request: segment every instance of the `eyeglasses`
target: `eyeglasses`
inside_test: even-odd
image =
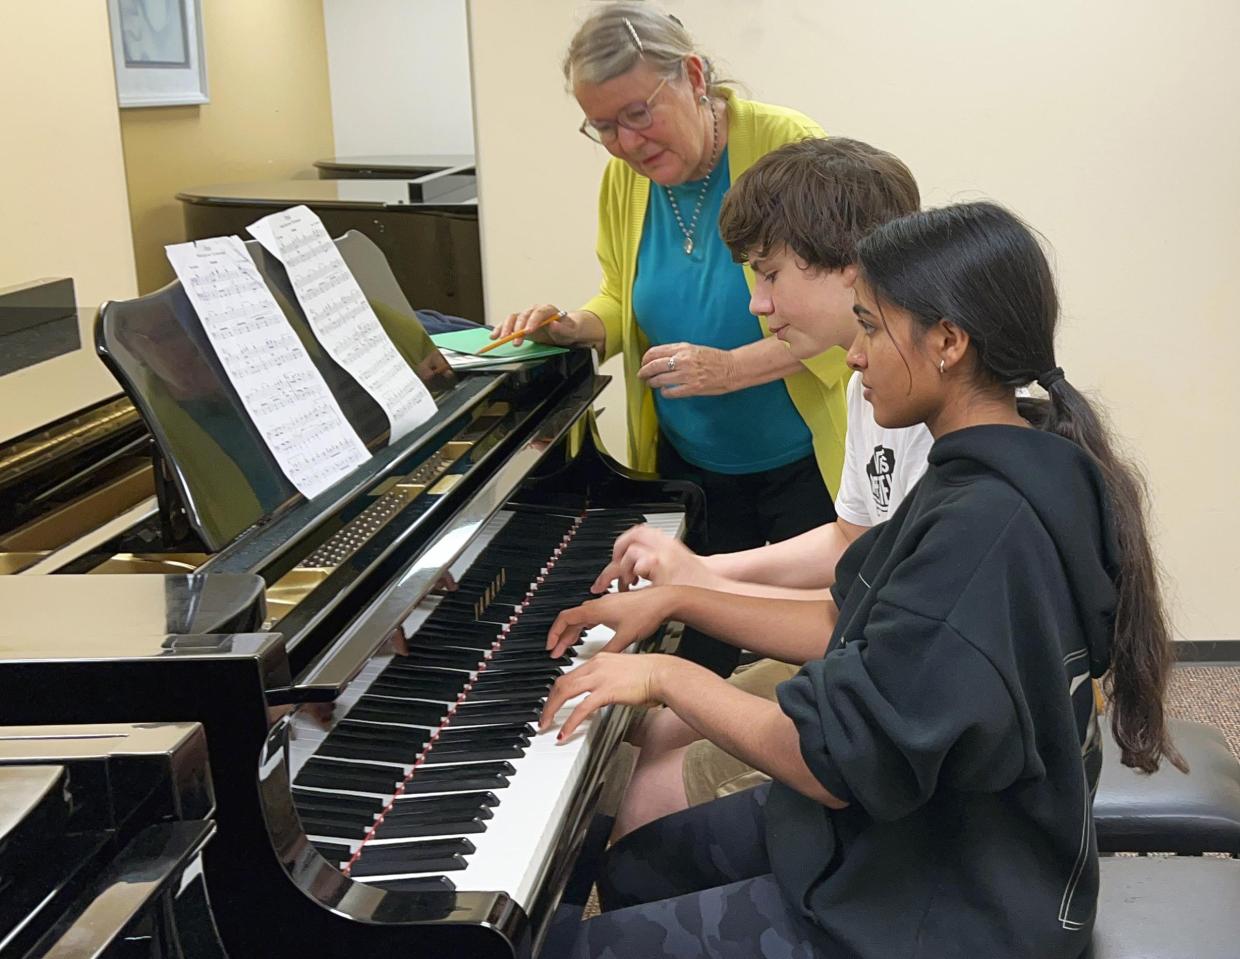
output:
[[[652,102],[669,80],[666,76],[660,82],[650,96],[643,102],[635,102],[623,108],[614,121],[600,121],[596,122],[586,119],[582,123],[578,131],[595,142],[605,145],[613,144],[618,139],[620,127],[635,131],[639,131],[649,128],[654,121],[650,109]]]

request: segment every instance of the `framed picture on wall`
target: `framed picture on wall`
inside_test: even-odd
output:
[[[209,102],[203,40],[201,0],[108,0],[108,4],[119,107],[134,107],[201,104]]]

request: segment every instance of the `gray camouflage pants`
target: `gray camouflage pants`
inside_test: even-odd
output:
[[[769,783],[665,817],[629,834],[609,851],[598,886],[604,914],[583,924],[571,954],[574,959],[641,959],[709,957],[713,959],[809,959],[828,955],[815,947],[819,931],[786,904],[771,873],[765,845],[763,810],[769,790]]]

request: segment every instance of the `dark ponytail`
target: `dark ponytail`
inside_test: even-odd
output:
[[[971,203],[913,214],[887,223],[862,241],[858,249],[862,275],[879,299],[907,311],[924,330],[947,318],[967,332],[976,351],[979,389],[1007,390],[1039,380],[1049,399],[1020,399],[1017,408],[1034,426],[1066,438],[1084,449],[1098,466],[1107,487],[1111,523],[1118,545],[1117,603],[1109,669],[1102,683],[1111,705],[1112,728],[1125,765],[1153,773],[1164,757],[1182,770],[1187,769],[1167,733],[1163,701],[1172,663],[1171,636],[1146,523],[1146,488],[1140,472],[1117,454],[1108,426],[1089,400],[1072,385],[1054,361],[1054,336],[1060,310],[1050,266],[1032,231],[1011,213],[991,203]]]

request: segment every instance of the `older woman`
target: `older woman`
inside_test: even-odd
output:
[[[681,24],[646,2],[607,3],[588,16],[573,39],[564,63],[565,76],[586,117],[580,130],[612,153],[601,187],[598,254],[603,273],[600,293],[583,306],[529,336],[550,343],[593,346],[605,358],[623,352],[626,381],[630,463],[636,468],[698,483],[706,491],[706,521],[688,532],[689,545],[703,553],[738,551],[789,538],[835,518],[831,500],[841,473],[846,416],[843,390],[848,371],[842,349],[804,362],[794,359],[761,318],[750,314],[751,270],[734,262],[716,227],[722,198],[732,182],[762,155],[789,141],[823,135],[820,126],[795,111],[741,99],[720,85]],[[692,630],[685,633],[681,654],[727,676],[740,653]],[[496,336],[533,327],[557,312],[554,306],[541,305],[509,316],[495,331]]]

